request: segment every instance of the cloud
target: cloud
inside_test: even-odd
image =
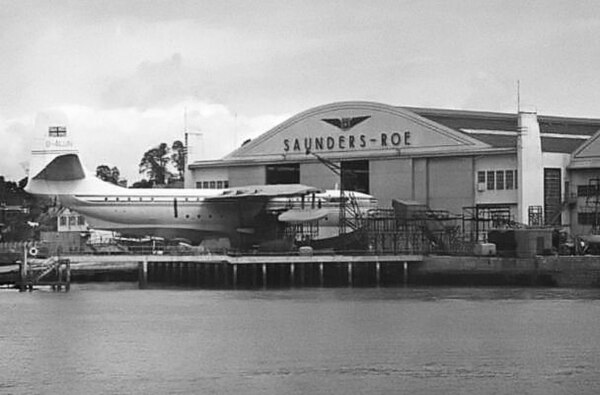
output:
[[[504,76],[490,73],[484,71],[480,71],[467,81],[467,90],[464,95],[465,99],[462,105],[463,109],[515,112],[517,107],[517,81],[508,79]]]
[[[134,107],[143,109],[163,104],[173,103],[191,94],[193,87],[189,84],[190,78],[186,78],[188,71],[184,70],[182,56],[177,53],[165,60],[156,62],[146,61],[140,64],[132,75],[116,78],[111,81],[102,96],[102,102],[104,106],[112,108],[125,107]]]
[[[200,146],[196,145],[196,159],[219,159],[240,146],[244,140],[256,137],[287,118],[290,114],[249,116],[235,113],[222,104],[194,99],[186,99],[168,106],[155,106],[142,109],[134,107],[108,109],[76,105],[65,105],[44,111],[53,110],[63,112],[68,117],[69,133],[78,147],[84,165],[92,172],[100,164],[118,167],[122,175],[131,183],[142,178],[138,171],[138,165],[145,151],[164,142],[170,145],[176,140],[184,140],[185,115],[187,111],[187,130],[202,133]],[[10,179],[19,180],[27,175],[20,163],[28,160],[31,143],[34,137],[34,121],[36,117],[32,115],[21,119],[0,119],[0,140],[7,141],[10,146],[3,150],[4,155],[0,156],[0,173]]]
[[[6,1],[0,15],[2,26],[0,41],[0,142],[0,173],[15,179],[25,176],[19,163],[26,160],[36,112],[48,107],[65,109],[71,119],[71,131],[80,136],[82,151],[91,168],[103,163],[118,166],[130,180],[138,180],[137,165],[144,151],[160,143],[183,139],[184,111],[187,107],[188,129],[203,132],[199,154],[204,158],[218,158],[230,152],[245,140],[264,132],[291,114],[334,101],[369,100],[397,105],[514,111],[516,98],[515,81],[520,78],[523,100],[550,114],[598,116],[600,77],[596,71],[600,56],[598,2],[535,1],[524,5],[517,1],[492,3],[473,0],[457,2],[402,2],[390,0],[375,3],[358,1],[334,2],[209,2],[182,0],[175,6],[163,1],[79,1],[59,0],[50,2]]]

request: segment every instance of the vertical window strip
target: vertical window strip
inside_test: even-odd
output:
[[[485,176],[485,172],[483,171],[478,171],[477,176],[477,180],[478,184],[481,183],[485,183],[486,178]]]
[[[495,172],[493,171],[487,171],[487,189],[490,190],[494,190],[495,188]]]
[[[513,174],[513,170],[506,170],[505,175],[505,189],[508,190],[512,190],[514,187],[514,181]]]
[[[496,189],[499,190],[504,190],[504,171],[502,170],[498,170],[500,171],[496,171]]]

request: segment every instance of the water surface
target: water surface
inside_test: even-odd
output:
[[[137,290],[135,284],[103,284],[74,284],[70,293],[0,291],[0,354],[2,363],[0,393],[90,393],[131,394],[198,393],[233,394],[378,393],[469,394],[525,394],[600,393],[600,290],[487,288],[323,289],[247,291],[170,290]]]

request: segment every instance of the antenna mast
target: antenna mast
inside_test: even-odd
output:
[[[517,113],[521,112],[520,111],[520,80],[517,80]]]
[[[188,141],[187,120],[187,107],[184,107],[184,163],[186,167],[188,164]]]

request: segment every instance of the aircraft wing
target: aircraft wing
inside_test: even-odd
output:
[[[322,191],[317,188],[300,184],[280,184],[276,185],[266,185],[246,186],[226,189],[221,194],[205,198],[205,201],[231,201],[236,199],[255,198],[267,198],[293,196],[300,196],[312,193],[318,193]]]

